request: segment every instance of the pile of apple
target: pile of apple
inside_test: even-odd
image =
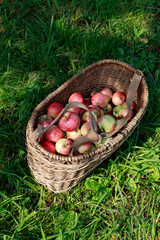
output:
[[[55,125],[53,125],[41,136],[40,141],[41,146],[50,153],[66,155],[70,155],[69,154],[73,141],[80,136],[84,136],[91,130],[90,117],[88,111],[79,107],[73,107],[66,111]],[[91,96],[87,98],[83,97],[81,93],[77,92],[72,93],[68,99],[68,103],[73,102],[79,102],[85,104],[93,114],[97,123],[98,129],[98,133],[105,132],[112,132],[115,128],[119,120],[127,115],[129,111],[126,102],[126,94],[120,91],[114,92],[111,88],[105,87],[101,91],[91,94]],[[64,107],[61,103],[57,102],[51,102],[48,106],[46,110],[46,114],[39,117],[37,124],[41,125],[44,128],[50,125],[55,118],[60,114]],[[90,151],[106,143],[108,140],[103,140],[101,144],[97,145],[92,144],[91,142],[87,142],[79,146],[77,154],[79,155]],[[131,111],[130,116],[128,122],[134,117],[135,102],[133,102]]]

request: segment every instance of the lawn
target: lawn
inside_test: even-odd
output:
[[[59,240],[108,240],[112,239],[135,240],[160,240],[160,235],[160,87],[160,5],[158,0],[128,0],[124,1],[116,0],[83,0],[79,1],[73,0],[64,1],[52,0],[18,0],[0,0],[0,7],[0,201],[0,239],[7,240],[39,239],[48,240],[52,239]],[[89,175],[69,192],[56,194],[39,185],[33,178],[29,169],[27,161],[27,153],[25,143],[26,126],[33,110],[46,96],[83,68],[101,59],[117,59],[129,64],[136,69],[140,69],[144,74],[149,90],[149,103],[145,115],[135,130],[119,149],[107,159]]]

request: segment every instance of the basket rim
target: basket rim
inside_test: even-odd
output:
[[[146,110],[148,103],[148,87],[143,74],[142,72],[138,70],[141,75],[143,76],[142,80],[143,84],[145,87],[146,101],[143,102],[143,105],[139,110],[134,117],[129,123],[126,128],[119,133],[106,144],[95,149],[88,153],[85,153],[81,155],[77,156],[67,156],[56,154],[54,154],[50,153],[43,148],[37,140],[33,143],[33,147],[36,148],[52,161],[56,160],[56,162],[63,163],[64,161],[68,163],[75,162],[79,162],[84,161],[90,157],[94,156],[92,155],[97,155],[101,152],[105,151],[110,148],[114,148],[115,145],[126,136],[126,131],[131,132],[134,127],[137,123],[143,116]],[[127,69],[133,73],[134,74],[137,70],[130,65],[119,60],[111,59],[105,59],[93,63],[87,66],[83,69],[74,75],[54,91],[45,97],[37,106],[32,113],[32,114],[28,122],[26,132],[26,141],[28,145],[29,140],[29,136],[34,130],[34,126],[35,122],[37,119],[37,115],[43,105],[53,98],[63,90],[69,85],[77,78],[81,75],[94,68],[95,67],[100,66],[104,64],[113,64],[118,65]]]

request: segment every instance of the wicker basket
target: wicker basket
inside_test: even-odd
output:
[[[55,193],[59,193],[68,191],[76,185],[86,176],[109,156],[120,147],[120,146],[130,135],[139,123],[147,108],[148,102],[148,88],[143,75],[140,71],[138,72],[142,79],[134,97],[134,100],[136,104],[136,115],[129,123],[126,128],[116,135],[106,144],[88,153],[77,156],[64,156],[56,154],[52,154],[43,149],[37,140],[32,141],[30,137],[33,133],[36,127],[38,117],[43,114],[48,104],[54,101],[58,101],[65,105],[67,102],[69,97],[73,92],[77,91],[81,93],[85,96],[90,96],[92,90],[98,86],[102,88],[107,86],[111,88],[115,91],[119,90],[127,93],[130,85],[130,81],[135,73],[137,71],[129,65],[117,60],[112,60],[103,60],[92,64],[84,69],[67,81],[56,90],[47,96],[34,110],[27,126],[26,133],[27,158],[30,169],[36,181]]]

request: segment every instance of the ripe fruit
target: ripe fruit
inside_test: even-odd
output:
[[[88,122],[84,123],[81,127],[81,132],[82,136],[84,136],[90,132],[91,128],[91,124]]]
[[[113,132],[121,118],[125,117],[128,113],[128,107],[126,101],[126,94],[120,91],[114,92],[110,87],[105,87],[100,91],[101,88],[97,89],[89,95],[83,97],[81,93],[77,92],[72,93],[69,97],[68,100],[69,103],[74,102],[78,102],[82,103],[88,107],[94,117],[98,127],[96,132]],[[39,140],[41,145],[48,151],[54,153],[65,155],[69,155],[72,144],[78,137],[82,136],[86,136],[91,130],[90,116],[88,111],[86,109],[79,107],[72,107],[63,114],[56,125],[52,125],[47,131],[43,133]],[[63,109],[63,105],[58,102],[53,102],[48,105],[46,111],[47,113],[39,117],[36,123],[44,128],[50,125],[54,120],[60,114]],[[92,144],[89,142],[83,144],[78,148],[77,155],[89,152],[107,143],[111,138],[103,139],[100,144]],[[128,123],[134,116],[135,101],[134,103],[133,101],[128,122],[120,129],[119,133],[126,127]],[[112,100],[112,102],[108,102]]]
[[[110,88],[106,87],[107,88],[103,88],[101,91],[101,93],[107,95],[110,99],[111,100],[113,93],[113,92]]]
[[[56,149],[54,145],[54,144],[49,141],[44,141],[40,143],[43,148],[47,151],[51,153],[54,153],[55,155],[56,151]]]
[[[55,143],[60,139],[62,138],[64,134],[63,135],[63,131],[56,125],[51,126],[47,131],[46,131],[44,136],[46,140],[53,142],[55,142]]]
[[[75,139],[82,135],[81,132],[81,131],[78,127],[78,129],[72,131],[66,132],[67,139],[68,138],[72,140],[76,140]]]
[[[91,103],[90,102],[90,98],[84,98],[84,103],[83,104],[88,107]],[[79,114],[82,116],[84,112],[88,111],[87,110],[83,108],[82,107]]]
[[[118,91],[114,93],[112,97],[112,101],[114,105],[121,105],[124,101],[125,103],[126,98],[126,94],[120,91]]]
[[[101,114],[101,108],[97,107],[99,106],[94,105],[90,105],[86,107],[88,107],[88,108],[91,112],[96,114],[97,116],[97,118],[99,118]],[[82,109],[81,113],[82,117],[84,113],[88,111],[86,109]]]
[[[91,112],[93,113],[94,112],[97,116],[99,118],[101,114],[101,109],[96,105],[89,105],[88,107]]]
[[[68,102],[70,103],[71,102],[77,102],[84,103],[84,100],[82,94],[77,92],[74,92],[74,93],[70,95]]]
[[[131,107],[131,109],[135,109],[136,104],[135,104],[134,100]]]
[[[71,94],[68,100],[69,103],[73,102],[77,102],[84,103],[84,100],[82,94],[77,92],[73,92],[75,93]],[[74,112],[78,114],[79,114],[81,110],[81,108],[79,107],[74,107],[68,110]]]
[[[125,102],[121,105],[122,107],[121,111],[122,117],[125,117],[128,113],[129,112],[128,107],[126,102]],[[128,121],[130,121],[134,116],[134,112],[131,108],[130,115]]]
[[[91,97],[91,101],[92,105],[96,105],[102,108],[104,108],[108,103],[110,99],[108,96],[99,92],[92,95],[94,96]]]
[[[101,115],[100,116],[104,115],[104,109],[101,109]]]
[[[102,116],[98,119],[97,124],[98,122],[98,126],[101,132],[112,132],[115,128],[115,121],[114,117],[108,114]]]
[[[118,105],[114,107],[113,110],[113,115],[116,117],[122,118],[123,117],[122,110],[122,105]]]
[[[43,115],[38,118],[38,124],[42,126],[44,128],[48,126],[53,122],[53,118],[50,116],[46,114],[47,115]]]
[[[128,113],[129,112],[128,107],[126,102],[124,102],[121,106],[121,111],[122,117],[125,117]]]
[[[131,109],[130,115],[128,121],[132,121],[131,120],[134,116],[134,111]]]
[[[90,150],[92,144],[90,143],[92,142],[87,142],[85,143],[84,143],[80,146],[78,148],[78,152],[80,153],[84,153]]]
[[[89,112],[85,112],[82,116],[82,118],[81,116],[82,123],[89,122],[90,122],[90,117]],[[97,122],[98,119],[97,116],[93,111],[92,114]]]
[[[79,114],[81,110],[81,108],[79,107],[73,107],[67,110],[69,111]]]
[[[69,155],[70,149],[71,149],[72,141],[70,139],[62,138],[58,140],[55,145],[57,153],[64,155]]]
[[[105,115],[106,113],[111,114],[113,110],[113,109],[112,105],[109,103],[108,103],[104,109]]]
[[[63,107],[63,105],[61,103],[57,102],[53,102],[48,106],[47,111],[48,115],[49,115],[55,119],[60,113],[62,111]]]
[[[113,111],[113,115],[116,117],[121,118],[125,117],[128,113],[129,112],[128,107],[126,102],[125,102],[121,105],[117,105],[119,106],[114,107]],[[134,112],[131,108],[130,115],[128,121],[130,121],[134,116]]]
[[[134,117],[134,113],[132,109],[131,108],[130,114],[128,120],[129,121]],[[123,117],[125,117],[128,113],[128,109],[123,109],[125,110],[122,110]]]
[[[60,119],[58,125],[60,129],[66,132],[75,130],[75,129],[79,128],[80,124],[80,118],[77,113],[72,112],[70,111],[66,111]]]

